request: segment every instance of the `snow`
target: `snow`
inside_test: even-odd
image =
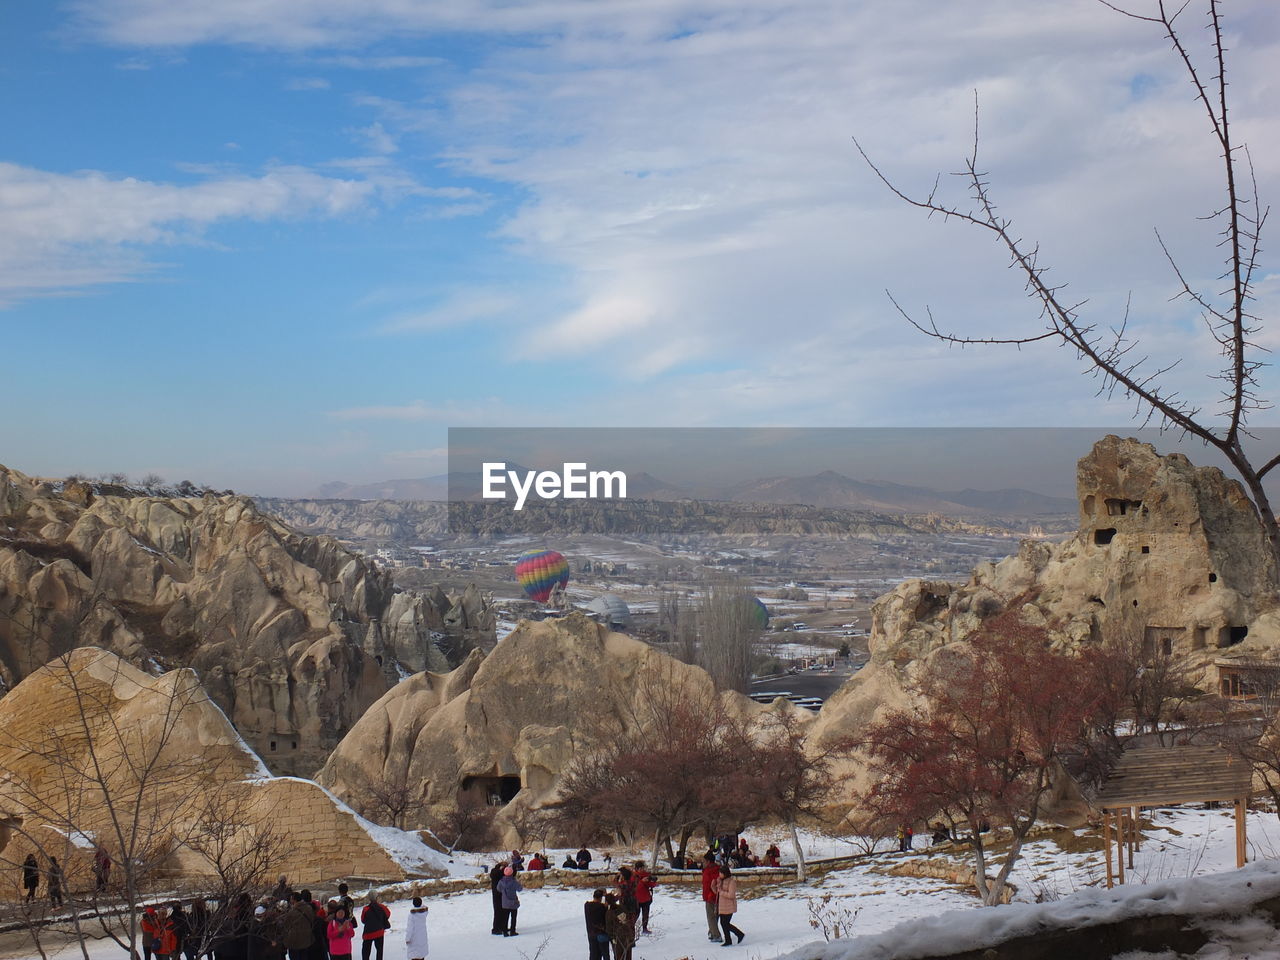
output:
[[[1143,881],[1108,891],[1100,886],[1102,856],[1087,831],[1057,832],[1067,851],[1046,836],[1028,844],[1014,874],[1019,903],[984,909],[972,893],[946,881],[892,876],[879,871],[907,860],[930,857],[918,836],[914,854],[883,853],[800,884],[782,884],[756,889],[744,884],[736,924],[746,932],[746,941],[732,955],[748,960],[902,960],[987,945],[995,939],[1143,914],[1197,914],[1215,939],[1196,956],[1205,960],[1252,956],[1280,957],[1280,934],[1272,924],[1247,915],[1219,922],[1210,915],[1242,911],[1240,905],[1280,894],[1280,860],[1264,858],[1280,856],[1280,821],[1273,813],[1253,812],[1249,818],[1250,857],[1259,861],[1234,871],[1234,838],[1229,811],[1183,808],[1154,812],[1129,879]],[[425,897],[433,957],[474,956],[480,946],[491,960],[580,960],[585,949],[582,906],[590,890],[549,886],[522,892],[518,939],[490,938],[491,902],[487,885],[476,891]],[[634,960],[705,960],[725,954],[707,939],[699,886],[666,882],[659,885],[651,920],[653,935],[639,937]],[[401,959],[411,883],[386,891],[392,910],[392,931],[388,936],[388,960]],[[821,932],[810,925],[811,908],[855,915],[852,938],[822,943]],[[802,839],[808,858],[839,856],[855,852],[850,840],[804,832]],[[432,854],[454,876],[479,876],[497,854],[458,853],[452,860]],[[406,856],[416,851],[417,836],[368,825],[375,838]],[[756,830],[746,833],[755,850],[776,841],[790,860],[790,847],[778,831]],[[116,946],[100,944],[90,947],[90,960],[119,957]],[[1123,960],[1174,960],[1174,954],[1127,954]],[[644,851],[614,851],[614,861],[648,857]],[[79,955],[78,948],[62,952],[63,960]],[[557,863],[565,851],[547,851]],[[1028,903],[1039,895],[1049,902]]]
[[[55,826],[48,824],[43,824],[45,828],[65,837],[74,846],[82,850],[96,850],[97,842],[92,834],[77,830],[65,831]]]
[[[1280,894],[1280,861],[1260,861],[1237,871],[1212,876],[1102,889],[1085,889],[1059,901],[1039,904],[1014,903],[1006,906],[923,918],[879,936],[858,938],[847,943],[814,945],[786,955],[791,960],[912,960],[946,952],[975,950],[1000,941],[1060,929],[1069,929],[1124,920],[1138,916],[1239,914],[1247,912],[1252,904]]]

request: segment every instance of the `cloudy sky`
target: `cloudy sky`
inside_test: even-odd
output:
[[[951,327],[996,335],[1036,329],[1036,311],[995,247],[959,225],[930,221],[892,198],[856,154],[853,136],[908,189],[964,191],[954,177],[971,145],[974,91],[981,104],[981,154],[1002,208],[1100,324],[1116,324],[1131,297],[1130,328],[1156,362],[1185,357],[1173,376],[1186,396],[1213,406],[1217,349],[1176,293],[1152,234],[1159,227],[1193,281],[1215,290],[1221,265],[1212,226],[1194,220],[1221,205],[1219,165],[1187,83],[1159,31],[1086,0],[329,0],[66,0],[0,8],[0,325],[4,345],[0,461],[31,474],[150,472],[261,493],[303,493],[328,480],[361,481],[441,473],[447,426],[1079,426],[1128,424],[1131,406],[1099,396],[1071,354],[1050,348],[955,351],[924,339],[898,319],[885,293]],[[1280,16],[1271,0],[1234,0],[1226,5],[1237,138],[1248,141],[1264,196],[1280,182],[1280,137],[1275,120]],[[1268,259],[1258,309],[1274,316],[1280,281]],[[1187,38],[1204,42],[1202,11],[1187,10]]]

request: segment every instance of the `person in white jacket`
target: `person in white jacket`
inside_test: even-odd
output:
[[[429,908],[423,906],[421,897],[415,896],[412,900],[412,908],[409,913],[406,928],[406,956],[411,960],[426,960],[428,953],[428,938],[426,918]]]

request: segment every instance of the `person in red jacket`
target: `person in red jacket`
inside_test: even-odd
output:
[[[650,933],[648,922],[653,899],[653,891],[658,883],[657,879],[647,871],[645,861],[635,861],[634,879],[636,892],[636,901],[638,906],[641,923],[641,929],[643,933]]]
[[[714,855],[710,850],[704,855],[701,873],[702,887],[702,897],[704,904],[708,929],[708,940],[716,942],[722,942],[718,918],[718,895],[713,888],[713,884],[719,877],[719,868]]]
[[[377,960],[383,960],[384,938],[385,931],[390,928],[391,911],[389,907],[379,902],[374,894],[369,893],[368,903],[362,910],[360,919],[362,928],[362,960],[370,960],[370,956],[376,947]]]

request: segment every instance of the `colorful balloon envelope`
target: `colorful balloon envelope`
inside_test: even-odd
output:
[[[758,598],[753,598],[753,613],[760,628],[763,629],[768,625],[770,618],[770,614],[766,605]]]
[[[569,580],[569,565],[563,555],[553,550],[528,551],[519,557],[515,569],[516,579],[528,597],[536,602],[545,603],[556,585],[564,586]]]

